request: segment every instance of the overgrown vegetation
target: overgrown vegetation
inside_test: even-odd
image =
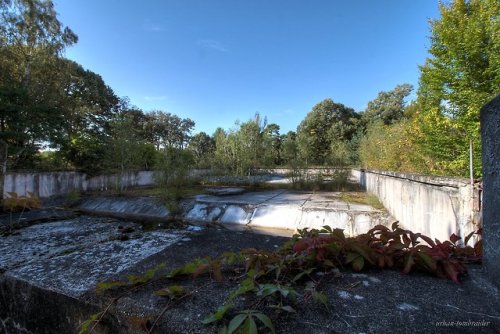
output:
[[[302,230],[277,251],[273,252],[254,249],[247,249],[240,252],[228,252],[215,259],[209,257],[197,259],[167,273],[159,274],[163,264],[148,271],[142,276],[132,276],[126,281],[102,283],[98,285],[98,291],[127,287],[135,289],[149,282],[163,280],[176,282],[155,292],[155,294],[171,300],[160,313],[155,321],[144,329],[150,334],[165,310],[196,292],[181,284],[184,279],[196,279],[205,274],[216,282],[222,282],[225,277],[236,283],[236,288],[229,292],[223,304],[203,319],[204,324],[219,323],[220,333],[257,333],[260,327],[274,333],[275,329],[270,317],[265,313],[270,311],[284,313],[296,312],[299,301],[312,300],[322,305],[326,308],[330,307],[327,295],[321,289],[321,281],[314,278],[315,273],[350,268],[354,271],[361,271],[367,268],[398,269],[407,274],[413,271],[420,271],[459,282],[460,276],[466,273],[466,264],[480,262],[482,255],[481,239],[472,246],[467,245],[473,236],[480,236],[480,231],[469,234],[460,246],[460,237],[452,235],[449,241],[441,242],[399,227],[398,223],[394,223],[391,228],[380,225],[356,237],[345,237],[343,230],[326,227],[321,230]],[[82,327],[82,334],[89,328],[95,329],[98,323],[109,310],[109,306],[105,311],[93,316]],[[117,302],[115,297],[111,304]]]
[[[177,206],[180,199],[186,195],[194,184],[194,179],[189,174],[192,163],[192,156],[186,151],[172,147],[162,150],[158,157],[155,167],[155,177],[156,185],[159,189],[159,197],[167,206],[171,213],[175,214],[178,210]]]
[[[407,101],[414,87],[404,83],[388,91],[382,91],[362,110],[358,112],[328,97],[314,106],[294,131],[280,134],[280,127],[257,113],[252,119],[235,123],[234,128],[227,130],[219,128],[211,135],[204,133],[191,135],[195,122],[160,110],[146,112],[130,104],[126,97],[119,98],[99,75],[61,56],[65,48],[78,42],[76,34],[58,20],[52,1],[30,0],[1,0],[0,8],[0,140],[8,146],[7,169],[31,169],[46,170],[79,169],[91,174],[124,173],[131,170],[152,169],[163,156],[162,150],[176,148],[193,157],[188,167],[208,168],[225,174],[250,175],[258,168],[277,166],[301,167],[320,166],[360,166],[365,168],[467,176],[469,140],[474,144],[473,160],[475,176],[480,176],[481,170],[479,127],[479,108],[500,91],[500,38],[499,2],[495,0],[456,0],[439,4],[441,17],[430,22],[431,31],[429,57],[421,68],[421,75],[415,101]],[[52,151],[40,151],[48,146]]]

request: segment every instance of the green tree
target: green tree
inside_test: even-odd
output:
[[[406,105],[405,99],[407,98],[413,89],[413,86],[409,84],[401,84],[403,85],[398,85],[392,90],[387,92],[383,91],[379,92],[377,98],[369,102],[365,111],[363,114],[363,119],[368,123],[378,120],[382,120],[386,125],[395,123],[403,118]]]
[[[319,164],[323,164],[328,163],[331,155],[331,149],[334,142],[345,141],[349,141],[358,129],[359,121],[360,116],[351,108],[349,108],[340,103],[336,103],[331,99],[326,99],[312,107],[312,111],[307,114],[305,119],[299,125],[297,131],[297,142],[299,155],[306,163]]]
[[[184,148],[189,141],[191,132],[195,125],[195,122],[188,118],[182,119],[178,116],[173,114],[161,111],[154,111],[149,113],[146,122],[146,131],[148,134],[152,143],[156,146],[157,150],[161,148],[167,147]]]
[[[421,111],[417,116],[422,134],[421,150],[427,155],[427,168],[434,173],[445,172],[460,175],[467,175],[469,139],[473,141],[475,148],[474,164],[477,173],[480,173],[479,109],[500,91],[500,2],[496,0],[454,0],[448,3],[440,3],[441,18],[431,21],[431,44],[429,50],[430,56],[421,68],[420,86],[418,92],[418,101],[421,106]]]
[[[262,166],[274,166],[278,165],[282,163],[281,152],[282,137],[280,135],[280,126],[274,123],[266,125],[263,131],[262,136],[262,154],[263,152],[262,161]]]
[[[155,179],[156,183],[160,188],[160,198],[164,201],[171,212],[175,214],[179,210],[178,201],[188,193],[190,188],[193,184],[193,180],[190,176],[190,172],[193,167],[193,157],[190,151],[173,147],[162,148],[157,156],[157,162],[155,166]]]
[[[283,135],[282,134],[281,145],[281,151],[280,155],[283,163],[289,165],[293,163],[297,160],[298,156],[298,150],[296,140],[296,134],[294,131],[290,131]]]
[[[71,163],[73,167],[93,173],[103,168],[95,161],[103,161],[104,150],[101,145],[105,147],[110,136],[111,122],[117,113],[127,111],[129,107],[126,99],[119,99],[110,87],[106,85],[101,76],[89,70],[85,70],[82,66],[70,60],[60,59],[58,68],[61,74],[59,78],[59,96],[57,96],[57,103],[63,114],[64,118],[61,122],[61,129],[57,137],[52,140],[52,146],[59,149],[61,155]],[[83,147],[90,142],[94,142],[88,147]],[[94,147],[97,151],[93,152],[89,149]],[[88,161],[94,162],[88,165]]]
[[[58,92],[58,77],[57,58],[66,46],[76,43],[77,37],[69,28],[65,28],[57,18],[52,1],[28,0],[0,0],[0,123],[3,140],[8,144],[11,166],[15,167],[19,166],[30,167],[42,141],[53,141],[59,134],[64,118],[62,108],[56,104]]]
[[[203,168],[209,167],[211,162],[212,156],[215,150],[215,143],[214,139],[204,132],[201,132],[191,137],[188,145],[188,149],[192,152],[197,166]]]

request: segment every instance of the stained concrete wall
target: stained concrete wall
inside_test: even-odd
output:
[[[500,94],[497,97],[483,107],[480,114],[482,147],[483,189],[483,228],[484,261],[486,272],[491,282],[500,288],[500,180]]]
[[[14,192],[21,196],[27,195],[29,191],[41,198],[46,198],[52,196],[68,194],[73,190],[83,191],[96,190],[104,190],[118,188],[121,184],[126,187],[147,186],[153,184],[153,171],[128,172],[123,175],[107,175],[91,177],[83,173],[75,172],[60,172],[38,173],[7,173],[5,177],[3,193],[4,191],[4,196],[9,192]]]
[[[455,178],[434,177],[390,172],[383,172],[360,170],[352,170],[352,177],[356,180],[369,192],[377,196],[393,217],[401,222],[402,227],[442,240],[448,240],[451,234],[454,233],[462,237],[479,228],[474,221],[473,203],[472,199],[473,190],[468,180]]]

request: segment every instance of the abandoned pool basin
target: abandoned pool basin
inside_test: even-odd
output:
[[[342,200],[341,193],[331,192],[323,192],[319,193],[299,191],[281,190],[250,192],[237,191],[239,188],[223,188],[217,191],[195,196],[189,200],[180,203],[181,212],[178,218],[184,221],[195,224],[218,223],[230,229],[248,229],[256,231],[267,231],[274,234],[289,236],[299,229],[308,228],[314,228],[318,229],[325,225],[335,228],[344,229],[346,235],[355,235],[366,232],[374,226],[380,224],[387,226],[395,220],[384,210],[380,210],[366,204],[350,203]],[[131,219],[155,220],[160,221],[173,218],[167,208],[151,197],[132,198],[122,197],[98,197],[84,200],[78,207],[82,212]]]

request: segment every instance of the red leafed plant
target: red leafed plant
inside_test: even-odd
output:
[[[326,226],[320,231],[315,230],[309,231],[301,230],[295,239],[291,250],[298,254],[306,254],[309,260],[321,265],[338,266],[351,265],[353,270],[358,271],[362,270],[366,264],[381,268],[400,268],[404,273],[408,273],[413,269],[425,271],[440,277],[446,277],[458,283],[459,275],[467,273],[465,263],[477,263],[481,261],[482,253],[481,239],[473,247],[466,245],[473,235],[481,236],[481,230],[469,234],[464,241],[464,246],[458,243],[462,239],[453,233],[449,241],[440,242],[424,235],[400,228],[398,222],[394,222],[391,229],[382,225],[377,225],[366,233],[355,237],[346,237],[341,229],[332,229]]]

